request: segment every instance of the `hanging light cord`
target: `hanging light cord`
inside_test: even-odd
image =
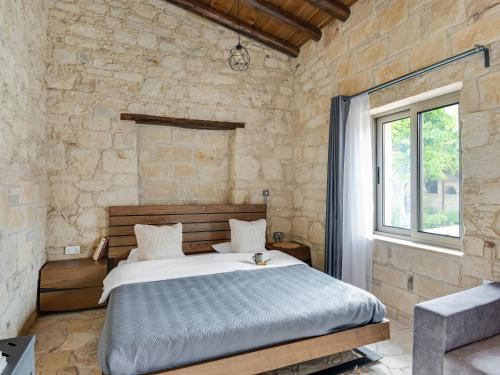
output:
[[[238,35],[238,45],[241,45],[240,34],[240,2],[241,1],[237,0],[237,17]]]

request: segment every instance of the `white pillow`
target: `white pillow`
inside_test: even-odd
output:
[[[231,244],[233,252],[259,252],[266,251],[265,245],[266,243],[266,220],[262,219],[255,221],[248,222],[234,219],[229,220],[231,231]]]
[[[223,242],[225,243],[220,243],[212,245],[212,248],[216,251],[220,253],[231,253],[232,251],[232,247],[231,242]]]
[[[138,248],[139,249],[137,258],[139,261],[165,259],[181,257],[185,256],[182,250],[182,224],[180,223],[170,226],[162,226],[144,225],[136,224],[134,227],[134,231],[136,236]]]
[[[126,263],[131,263],[138,262],[139,260],[139,249],[137,248],[135,248],[131,250],[127,258]]]

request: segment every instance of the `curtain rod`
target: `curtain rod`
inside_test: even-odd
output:
[[[412,78],[419,75],[433,70],[440,67],[469,56],[475,54],[483,52],[484,56],[484,64],[486,69],[490,66],[489,49],[483,45],[475,45],[474,48],[454,56],[452,56],[436,63],[409,73],[389,81],[378,85],[366,90],[350,96],[350,98],[356,97],[367,93],[371,93],[380,90],[398,83]]]

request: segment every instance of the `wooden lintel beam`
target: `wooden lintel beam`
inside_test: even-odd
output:
[[[257,10],[271,17],[296,29],[309,35],[313,40],[318,41],[321,39],[322,33],[320,29],[315,26],[310,24],[304,20],[264,0],[241,0],[251,6]]]
[[[203,17],[211,20],[236,32],[240,31],[241,34],[253,39],[292,57],[297,57],[301,50],[296,46],[250,25],[240,22],[238,27],[238,20],[220,11],[205,4],[199,0],[164,0]]]
[[[337,0],[305,0],[310,4],[315,7],[340,20],[344,22],[348,19],[350,15],[350,11],[349,7]]]
[[[134,121],[139,124],[154,125],[178,127],[182,128],[193,129],[216,130],[233,130],[237,128],[244,128],[246,124],[238,122],[213,121],[207,120],[201,120],[169,117],[146,115],[142,114],[122,113],[120,117],[121,120]]]

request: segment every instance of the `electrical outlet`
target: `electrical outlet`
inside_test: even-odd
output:
[[[66,246],[64,251],[66,255],[75,254],[79,254],[80,252],[80,246],[76,246],[72,245],[73,246]]]

